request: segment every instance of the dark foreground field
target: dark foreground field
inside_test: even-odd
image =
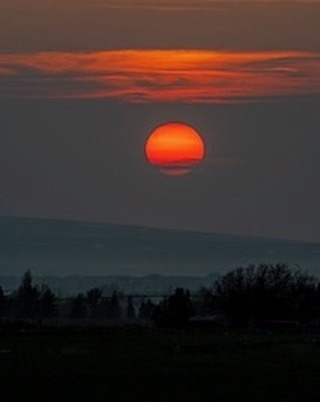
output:
[[[55,401],[162,401],[258,401],[320,401],[320,336],[309,334],[265,334],[225,333],[217,334],[200,330],[186,331],[131,329],[105,329],[101,330],[75,329],[2,332],[0,336],[0,381],[2,396],[9,392],[4,400],[11,401],[22,400],[16,396],[21,393],[30,400]]]

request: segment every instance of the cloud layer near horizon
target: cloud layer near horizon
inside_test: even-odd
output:
[[[278,97],[320,93],[320,53],[290,51],[226,52],[191,50],[109,50],[94,52],[38,52],[26,54],[0,54],[0,89],[2,98],[18,98],[97,99],[102,98],[116,101],[136,103],[147,102],[169,102],[202,103],[259,100]]]

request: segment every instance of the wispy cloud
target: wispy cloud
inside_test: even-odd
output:
[[[158,1],[154,0],[144,1],[109,1],[97,0],[95,3],[96,6],[108,8],[113,9],[129,9],[127,8],[161,11],[185,11],[210,10],[217,7],[221,6],[221,1],[197,1],[197,2],[185,0],[177,1]]]
[[[111,8],[139,8],[161,10],[198,10],[209,9],[216,6],[237,4],[242,3],[263,4],[267,5],[274,4],[283,4],[287,5],[294,4],[319,4],[320,0],[201,0],[197,1],[191,0],[177,0],[173,1],[161,0],[120,0],[116,1],[110,0],[96,0],[91,3],[101,6]]]
[[[2,97],[35,98],[103,98],[116,101],[129,102],[171,102],[204,103],[259,100],[269,98],[320,93],[320,54],[316,53],[292,51],[254,52],[226,52],[190,50],[114,50],[95,52],[39,52],[27,54],[0,54],[0,89]]]
[[[136,10],[138,9],[154,11],[175,12],[180,12],[213,11],[216,13],[220,11],[223,15],[225,11],[225,7],[229,8],[235,5],[244,4],[251,4],[257,6],[261,5],[268,6],[286,5],[286,6],[302,4],[303,5],[309,5],[320,4],[320,0],[202,0],[198,1],[190,0],[178,0],[172,1],[160,0],[120,0],[116,1],[108,0],[98,0],[91,2],[91,5],[102,8],[117,9],[132,9]]]

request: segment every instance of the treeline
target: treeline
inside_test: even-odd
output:
[[[120,292],[115,291],[109,296],[104,295],[103,289],[97,287],[90,289],[85,293],[80,293],[73,297],[61,298],[47,285],[40,285],[34,284],[31,271],[27,270],[23,276],[18,289],[6,295],[3,289],[0,285],[0,317],[4,322],[9,321],[26,320],[30,322],[38,323],[55,319],[87,319],[100,320],[106,319],[117,321],[126,319],[131,320],[135,319],[146,320],[150,320],[156,305],[149,300],[145,300],[145,298],[140,298],[139,303],[136,303],[132,296],[126,296]]]
[[[299,322],[309,322],[320,319],[320,284],[318,278],[307,273],[284,264],[269,265],[261,264],[236,269],[216,280],[211,288],[203,290],[203,296],[206,304],[210,309],[224,315],[230,324],[236,326],[262,326],[269,321],[289,320]]]
[[[161,327],[182,327],[190,324],[193,318],[210,317],[211,321],[222,325],[241,327],[263,327],[267,322],[281,320],[304,322],[320,322],[320,283],[316,277],[284,264],[269,265],[262,264],[237,268],[215,280],[210,288],[201,288],[196,294],[191,294],[188,289],[178,288],[169,296],[165,296],[157,303],[146,297],[125,295],[120,292],[114,292],[110,295],[106,296],[101,288],[94,288],[67,299],[59,298],[52,289],[45,285],[40,286],[34,285],[30,270],[25,273],[17,290],[7,295],[3,291],[0,286],[0,317],[4,320],[25,320],[38,321],[68,318],[69,319],[88,319],[99,322],[103,320],[119,321],[128,320],[135,322],[149,322]]]

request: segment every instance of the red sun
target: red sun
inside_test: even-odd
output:
[[[161,171],[169,175],[182,175],[190,172],[194,167],[198,165],[203,161],[205,154],[205,144],[199,133],[191,126],[183,123],[173,122],[169,122],[158,127],[151,133],[146,142],[145,149],[146,158],[150,164],[156,167]]]

